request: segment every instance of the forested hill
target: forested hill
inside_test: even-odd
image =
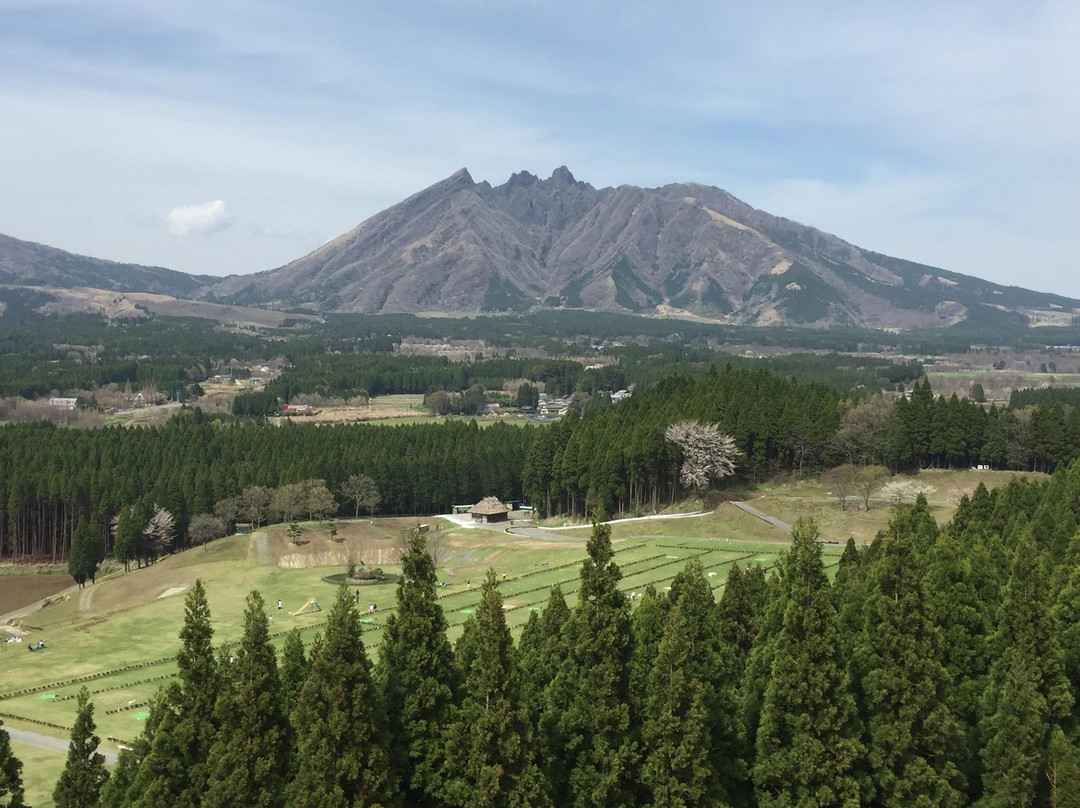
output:
[[[257,591],[249,596],[240,651],[228,661],[215,651],[207,595],[198,581],[188,596],[177,680],[154,698],[142,735],[122,756],[107,784],[87,774],[83,797],[100,797],[103,808],[176,804],[193,788],[208,805],[267,805],[290,808],[329,803],[330,792],[354,805],[459,806],[666,805],[765,808],[798,806],[980,808],[1052,808],[1076,805],[1080,795],[1080,533],[1080,463],[1041,484],[1017,481],[990,493],[982,486],[962,500],[952,522],[939,529],[924,499],[899,510],[869,547],[847,546],[831,583],[813,522],[797,523],[789,550],[773,572],[732,564],[718,603],[699,562],[692,559],[662,592],[650,586],[631,602],[612,549],[609,526],[594,527],[571,609],[556,586],[541,613],[532,612],[515,648],[506,620],[504,599],[493,569],[481,586],[481,599],[453,648],[437,594],[435,566],[419,530],[410,536],[396,599],[372,666],[353,595],[342,585],[320,640],[306,648],[294,630],[279,658],[270,641],[266,608]],[[81,739],[94,731],[85,702],[74,732]]]
[[[186,546],[189,521],[251,487],[272,489],[316,479],[333,495],[331,512],[351,513],[340,486],[354,473],[371,476],[381,493],[378,511],[385,514],[428,514],[448,511],[451,505],[488,496],[533,502],[543,514],[607,515],[651,509],[693,493],[679,486],[680,450],[664,436],[667,427],[684,418],[717,425],[733,437],[739,453],[734,470],[742,480],[764,480],[780,472],[808,473],[835,468],[839,485],[863,469],[882,471],[929,467],[964,467],[983,462],[997,468],[1051,471],[1080,457],[1080,410],[1059,406],[987,411],[966,399],[933,397],[928,382],[918,383],[911,395],[890,403],[878,397],[855,402],[823,384],[801,382],[759,369],[724,368],[694,379],[676,375],[616,405],[601,393],[579,417],[576,411],[548,427],[495,425],[483,430],[467,421],[407,426],[290,424],[280,427],[206,420],[198,410],[185,410],[172,422],[161,427],[72,430],[44,424],[8,424],[0,434],[0,555],[64,558],[78,521],[86,518],[97,531],[104,551],[111,549],[113,519],[131,505],[148,515],[156,504],[173,514],[177,526],[166,547]]]

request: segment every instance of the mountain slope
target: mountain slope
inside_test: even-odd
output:
[[[742,324],[794,324],[824,326],[843,323],[889,328],[950,325],[972,317],[980,319],[1039,313],[1066,319],[1080,303],[1063,297],[1017,289],[863,250],[834,236],[755,209],[717,188],[687,182],[649,190],[630,186],[596,189],[559,167],[547,181],[522,171],[500,187],[474,182],[465,168],[376,216],[310,254],[273,271],[225,279],[202,292],[210,299],[251,305],[308,306],[322,311],[373,312],[521,310],[536,307],[563,307],[656,314],[687,313]]]
[[[78,255],[48,246],[0,235],[0,284],[64,288],[87,287],[117,291],[134,291],[190,297],[200,288],[220,279],[208,276],[196,276],[163,268],[121,263]]]

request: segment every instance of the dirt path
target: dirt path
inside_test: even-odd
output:
[[[69,745],[68,740],[40,734],[35,732],[13,728],[6,723],[2,731],[6,731],[12,740],[52,751],[67,752]],[[119,754],[104,749],[97,750],[104,756],[106,764],[116,764]]]
[[[86,615],[92,615],[91,603],[93,594],[96,588],[96,582],[89,585],[85,585],[80,594],[79,601],[79,611]]]

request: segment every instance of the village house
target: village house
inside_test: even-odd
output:
[[[486,523],[500,521],[504,521],[508,519],[509,509],[499,500],[491,495],[483,499],[468,511],[474,521]]]

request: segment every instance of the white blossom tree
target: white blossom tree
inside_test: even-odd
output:
[[[171,513],[163,507],[155,506],[153,515],[143,532],[147,540],[147,553],[153,559],[159,558],[170,547],[175,535],[175,520]]]
[[[732,437],[720,431],[717,424],[706,424],[692,420],[684,420],[671,425],[666,430],[665,437],[681,449],[683,460],[679,475],[680,481],[684,487],[699,491],[705,488],[712,479],[721,480],[733,474],[736,461],[740,454]]]

